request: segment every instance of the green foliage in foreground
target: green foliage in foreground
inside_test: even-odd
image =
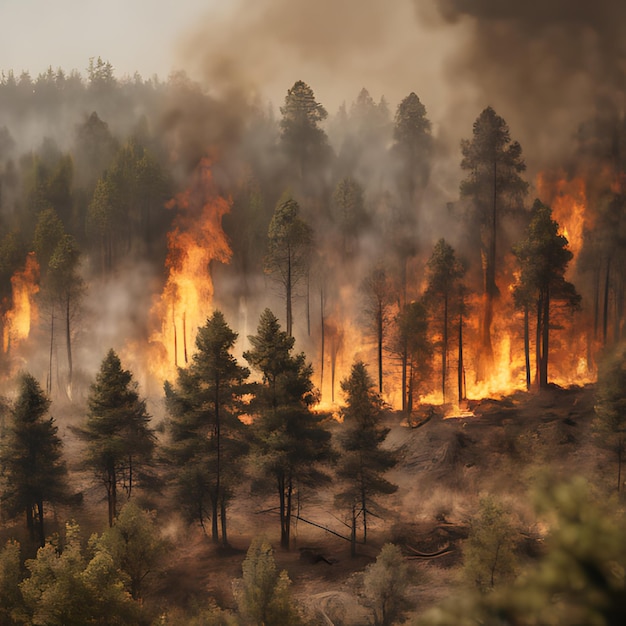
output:
[[[377,558],[376,562],[366,568],[363,578],[363,590],[368,603],[372,610],[375,626],[390,626],[400,621],[410,607],[406,595],[410,583],[408,566],[401,552],[400,548],[392,544],[385,544]]]
[[[413,622],[414,626],[474,626],[478,624],[486,626],[559,626],[563,625],[616,626],[626,623],[626,538],[623,531],[624,522],[623,514],[615,515],[615,504],[593,498],[588,485],[582,478],[569,483],[548,487],[536,502],[540,513],[549,519],[551,531],[546,541],[546,552],[539,562],[527,568],[514,583],[503,586],[489,594],[472,593],[456,596],[449,602],[431,611]]]
[[[253,625],[262,624],[277,626],[297,626],[303,622],[291,598],[289,587],[291,582],[285,570],[278,572],[274,558],[272,548],[268,541],[262,538],[257,538],[252,542],[242,565],[243,577],[235,586],[235,595],[240,613],[244,619],[244,623]]]

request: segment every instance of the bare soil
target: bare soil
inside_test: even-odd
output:
[[[358,545],[358,556],[351,559],[349,543],[335,535],[300,521],[295,529],[292,551],[275,550],[278,567],[288,570],[295,595],[320,624],[351,625],[368,624],[370,612],[359,590],[362,571],[375,559],[382,545],[389,540],[401,547],[410,565],[413,580],[412,599],[419,613],[452,593],[461,563],[462,544],[481,495],[492,492],[510,505],[528,536],[527,554],[533,554],[539,537],[527,494],[541,474],[564,478],[574,472],[602,484],[611,478],[611,461],[593,445],[591,433],[593,414],[593,387],[564,389],[553,388],[538,394],[518,393],[507,398],[469,402],[470,413],[458,418],[433,417],[417,428],[408,427],[398,415],[389,415],[390,432],[386,444],[399,452],[401,461],[388,477],[400,486],[396,494],[384,500],[379,519],[372,516],[367,545]],[[177,548],[165,572],[156,583],[152,595],[171,605],[189,606],[212,595],[221,607],[234,608],[232,580],[241,576],[241,565],[252,537],[263,534],[278,546],[278,517],[268,509],[274,505],[272,498],[242,494],[230,511],[230,549],[217,548],[199,529],[177,529]],[[340,515],[333,507],[332,492],[304,496],[301,516],[345,536],[347,532]]]

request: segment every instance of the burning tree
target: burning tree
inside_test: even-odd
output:
[[[268,308],[261,315],[256,335],[248,337],[253,349],[244,352],[244,357],[254,369],[262,375],[262,381],[257,389],[251,408],[257,417],[255,424],[258,435],[257,452],[261,463],[263,479],[273,479],[278,492],[282,547],[289,550],[291,525],[295,494],[301,486],[317,487],[328,478],[319,465],[330,459],[330,434],[323,425],[324,416],[313,413],[310,408],[319,400],[311,380],[312,366],[306,363],[304,352],[293,356],[294,339],[281,329],[277,319]]]
[[[312,230],[308,224],[299,217],[299,205],[292,197],[286,197],[277,205],[270,223],[268,232],[269,244],[268,254],[265,261],[265,270],[276,278],[284,288],[286,311],[286,326],[287,334],[291,337],[293,329],[293,323],[292,302],[297,285],[302,279],[307,277],[313,239]]]
[[[385,268],[378,265],[365,278],[361,285],[361,290],[365,302],[364,310],[370,330],[375,336],[377,348],[378,383],[378,390],[382,395],[383,389],[383,350],[392,318],[392,309],[395,291],[394,286]]]
[[[463,156],[461,168],[469,171],[469,176],[461,184],[461,196],[471,200],[471,221],[479,230],[478,235],[482,260],[484,304],[481,325],[481,355],[479,375],[484,376],[488,365],[494,360],[491,338],[494,299],[500,294],[496,283],[497,269],[497,241],[501,234],[502,215],[508,211],[521,209],[522,200],[527,191],[528,184],[519,176],[526,168],[520,143],[511,141],[509,128],[504,119],[497,115],[491,107],[486,107],[474,123],[472,140],[462,140],[461,147]]]
[[[431,312],[431,318],[438,328],[438,332],[440,336],[441,362],[441,386],[443,402],[445,405],[446,397],[446,386],[450,337],[450,320],[453,315],[459,315],[459,350],[462,355],[463,298],[464,294],[462,280],[466,271],[465,265],[457,259],[454,249],[442,238],[438,241],[428,262],[428,284],[425,295],[425,299]]]
[[[395,327],[396,331],[393,344],[393,351],[400,359],[402,367],[402,408],[408,415],[412,414],[415,398],[427,390],[432,373],[432,365],[433,347],[429,334],[428,309],[423,301],[414,301],[406,304],[397,315]]]
[[[242,409],[242,396],[245,392],[244,383],[249,375],[248,369],[238,365],[231,353],[238,335],[230,329],[220,311],[215,311],[198,333],[196,340],[197,349],[188,368],[179,368],[176,387],[166,384],[166,404],[171,417],[170,428],[172,443],[168,452],[175,469],[174,481],[177,485],[177,499],[190,518],[199,521],[203,528],[205,518],[210,517],[212,524],[212,538],[215,543],[219,540],[218,523],[221,522],[222,544],[227,545],[227,527],[226,510],[233,493],[233,488],[241,474],[237,465],[247,450],[242,421],[238,419]]]
[[[402,304],[406,304],[407,278],[407,261],[416,254],[417,246],[414,234],[417,221],[419,198],[426,186],[430,175],[433,141],[431,133],[431,122],[426,116],[426,109],[416,94],[411,92],[398,106],[394,122],[394,143],[391,149],[391,154],[396,160],[398,169],[397,178],[400,205],[397,209],[393,226],[394,230],[393,239],[400,266]]]
[[[526,237],[514,247],[514,253],[518,260],[521,270],[520,277],[515,289],[517,303],[525,307],[534,306],[536,311],[536,380],[542,389],[548,386],[548,371],[549,341],[551,325],[551,312],[557,302],[572,310],[580,306],[580,297],[573,284],[565,280],[565,271],[573,256],[567,247],[568,243],[567,238],[559,233],[559,225],[552,218],[552,209],[536,200],[533,206],[531,220],[526,232]],[[525,315],[525,324],[528,325],[528,315]],[[526,325],[525,336],[529,333]],[[528,341],[525,347],[528,351]]]

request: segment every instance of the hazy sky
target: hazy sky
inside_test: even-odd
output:
[[[116,76],[132,75],[137,70],[145,79],[156,73],[164,80],[175,66],[177,41],[195,24],[230,2],[226,0],[148,0],[0,0],[0,70],[13,69],[16,75],[27,69],[34,78],[50,66],[68,71],[76,69],[84,74],[90,58],[100,56],[114,65]]]
[[[48,68],[78,69],[84,76],[90,57],[100,57],[111,62],[118,78],[138,72],[146,79],[156,74],[164,81],[171,71],[182,69],[211,87],[222,80],[220,64],[226,57],[229,70],[228,83],[233,80],[274,101],[281,101],[288,88],[299,78],[310,83],[331,112],[345,100],[350,103],[365,85],[375,98],[385,95],[393,106],[412,90],[426,95],[434,107],[442,97],[438,78],[441,68],[440,37],[416,24],[412,0],[395,0],[392,12],[386,0],[292,0],[288,2],[279,0],[106,0],[0,0],[0,70],[29,71],[33,78]]]

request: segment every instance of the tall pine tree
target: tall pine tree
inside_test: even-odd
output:
[[[367,519],[369,514],[375,513],[377,496],[394,493],[398,488],[384,477],[385,472],[395,466],[397,462],[396,456],[392,451],[381,448],[390,430],[381,424],[383,416],[383,401],[378,394],[363,362],[359,361],[352,366],[350,376],[340,383],[346,398],[346,406],[341,410],[344,421],[344,431],[340,438],[341,455],[337,472],[344,488],[337,496],[338,503],[349,508],[351,516],[351,554],[356,555],[357,521],[361,516],[363,532],[363,543],[367,541]]]
[[[145,400],[140,399],[131,371],[123,369],[118,355],[111,349],[103,361],[95,382],[91,387],[88,403],[89,408],[85,427],[76,432],[87,444],[85,463],[105,485],[107,495],[109,523],[111,527],[117,514],[118,502],[118,487],[123,487],[129,499],[137,481],[147,478],[149,465],[155,446],[155,435],[150,426],[150,416],[147,411]]]
[[[12,423],[2,443],[1,458],[3,479],[2,502],[4,511],[14,515],[25,513],[26,523],[32,539],[37,539],[42,547],[45,542],[44,503],[67,503],[71,497],[67,484],[67,469],[62,456],[62,443],[53,417],[45,418],[51,404],[36,380],[29,374],[22,374],[19,383],[19,394],[12,411]]]
[[[306,363],[304,353],[292,354],[294,339],[281,329],[277,319],[267,308],[261,315],[256,335],[248,337],[253,347],[243,355],[253,368],[262,375],[262,380],[256,392],[252,408],[255,415],[255,429],[258,434],[257,449],[263,477],[273,483],[278,493],[281,531],[281,547],[289,550],[291,528],[295,499],[303,487],[318,487],[327,477],[320,466],[331,458],[330,443],[330,434],[323,424],[324,417],[310,410],[318,397],[311,380],[312,366]]]
[[[247,390],[244,384],[249,375],[247,368],[241,367],[231,353],[238,335],[230,329],[221,311],[215,311],[198,333],[196,340],[197,349],[188,368],[179,370],[176,386],[166,385],[166,403],[171,417],[170,424],[171,444],[167,452],[175,469],[174,480],[177,486],[177,499],[190,520],[197,520],[204,527],[205,519],[211,518],[213,542],[219,542],[219,525],[221,525],[223,546],[228,544],[226,509],[240,474],[239,461],[247,449],[245,428],[239,417],[242,410],[242,396]]]

